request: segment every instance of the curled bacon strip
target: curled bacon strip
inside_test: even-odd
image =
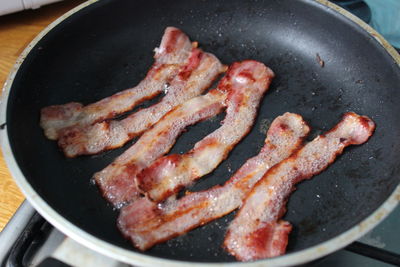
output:
[[[265,139],[265,144],[258,155],[248,160],[223,186],[217,185],[207,190],[188,194],[178,200],[170,200],[162,204],[158,204],[143,198],[122,208],[118,221],[118,227],[125,237],[129,238],[138,249],[145,250],[156,244],[182,234],[196,227],[228,214],[240,206],[242,201],[253,186],[269,168],[287,157],[301,145],[303,138],[309,133],[309,127],[298,114],[286,113],[273,121]]]
[[[202,140],[195,144],[194,148],[187,153],[182,155],[168,155],[157,160],[138,175],[138,185],[140,189],[147,193],[148,197],[155,201],[161,201],[174,194],[195,180],[209,173],[219,165],[221,161],[225,159],[232,148],[248,133],[252,126],[256,115],[259,103],[267,89],[274,75],[272,71],[263,64],[259,62],[251,60],[241,62],[231,65],[227,76],[233,79],[225,79],[220,86],[226,90],[230,90],[226,103],[227,107],[226,116],[220,128],[207,136]]]
[[[241,72],[236,71],[243,66],[252,66],[260,64],[254,61],[244,61],[233,65],[219,83],[217,88],[212,90],[205,95],[193,98],[174,108],[149,130],[145,132],[137,142],[120,156],[111,164],[103,170],[95,174],[95,180],[105,198],[118,207],[127,202],[137,199],[139,192],[136,182],[138,174],[160,157],[169,151],[178,136],[187,126],[217,114],[230,102],[238,102],[245,92],[243,88],[239,86],[231,86],[239,81],[246,83],[248,76],[243,76],[243,74],[249,75],[246,68]],[[238,93],[237,91],[243,92],[243,94]],[[266,69],[260,70],[258,67],[258,72]],[[256,72],[257,76],[260,74]],[[267,78],[265,82],[267,85]]]
[[[136,185],[136,175],[155,160],[169,151],[175,142],[180,133],[188,126],[197,122],[211,117],[221,112],[224,106],[223,103],[226,97],[226,92],[214,89],[205,95],[193,98],[185,102],[168,113],[156,124],[142,135],[137,142],[122,154],[111,164],[101,171],[94,175],[96,183],[106,199],[117,207],[121,206],[127,202],[137,199],[139,192]]]
[[[62,105],[55,105],[46,107],[41,110],[41,114],[40,125],[44,130],[46,137],[52,140],[57,140],[61,131],[68,127],[76,125],[83,126],[88,125],[108,119],[132,109],[133,107],[146,100],[154,97],[164,90],[164,85],[177,74],[179,70],[186,62],[192,49],[192,45],[188,37],[178,29],[173,27],[168,27],[166,29],[159,48],[155,49],[155,62],[145,77],[136,87],[122,91],[95,103],[84,106],[81,103],[73,102]]]
[[[72,157],[84,154],[93,154],[101,152],[105,150],[113,149],[121,146],[131,139],[141,134],[155,123],[170,110],[174,107],[192,98],[201,94],[224,69],[223,66],[217,58],[211,54],[202,52],[200,49],[193,48],[191,55],[186,65],[183,66],[180,71],[171,82],[166,94],[160,102],[149,107],[136,112],[124,119],[119,121],[117,120],[105,121],[89,126],[82,127],[80,126],[70,127],[63,132],[58,143],[67,157]]]
[[[260,181],[258,181],[246,198],[236,217],[230,225],[223,246],[240,261],[248,261],[278,256],[285,253],[291,227],[290,223],[280,219],[286,211],[285,205],[289,195],[294,189],[294,185],[321,172],[330,165],[346,146],[362,144],[367,141],[374,131],[375,125],[373,121],[367,117],[358,115],[354,113],[346,113],[340,123],[323,135],[319,136],[286,159],[269,170]]]

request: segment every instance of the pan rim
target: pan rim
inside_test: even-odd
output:
[[[224,266],[228,265],[255,266],[259,266],[267,264],[270,266],[288,266],[305,263],[327,255],[344,247],[362,236],[374,227],[385,218],[397,206],[400,201],[400,185],[397,186],[388,199],[370,215],[358,224],[337,236],[319,244],[306,249],[281,256],[280,257],[245,263],[236,262],[222,263],[200,263],[167,259],[146,255],[111,244],[86,232],[73,224],[52,208],[33,188],[26,179],[18,165],[14,156],[10,145],[8,133],[6,125],[0,133],[1,146],[6,163],[14,180],[27,199],[38,212],[47,220],[58,229],[66,235],[81,244],[102,254],[127,263],[145,266],[163,265],[166,266],[186,266],[189,264],[195,266]],[[84,8],[98,1],[99,0],[89,0],[71,10],[60,17],[48,26],[31,41],[18,58],[9,75],[3,88],[2,96],[0,102],[0,124],[5,123],[8,100],[13,81],[20,67],[29,53],[43,37],[55,27],[69,17]],[[315,2],[327,7],[339,13],[355,23],[363,29],[376,40],[389,54],[400,67],[400,56],[394,48],[378,33],[368,25],[354,15],[340,7],[326,0],[307,0],[305,1]]]

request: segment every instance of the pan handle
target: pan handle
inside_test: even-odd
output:
[[[355,253],[368,257],[387,263],[392,264],[396,266],[400,266],[400,255],[395,253],[372,246],[359,242],[353,242],[353,243],[346,247],[345,249],[354,253]]]

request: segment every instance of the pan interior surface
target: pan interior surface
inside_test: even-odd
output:
[[[261,104],[256,122],[252,130],[216,170],[199,181],[191,190],[200,190],[225,181],[250,157],[258,153],[265,137],[265,125],[284,112],[295,112],[303,116],[313,129],[313,136],[332,128],[346,111],[350,111],[369,116],[376,122],[377,128],[371,139],[362,146],[348,148],[331,167],[311,180],[299,184],[289,200],[287,213],[284,218],[293,224],[294,229],[290,236],[288,253],[298,251],[328,240],[349,229],[364,219],[382,204],[399,183],[400,163],[400,96],[399,92],[400,69],[385,49],[355,23],[317,2],[284,0],[276,1],[224,1],[103,0],[95,3],[70,16],[47,34],[32,50],[21,66],[13,82],[7,109],[7,128],[13,153],[25,177],[39,195],[56,211],[79,228],[105,241],[120,247],[136,251],[129,242],[123,239],[116,227],[117,212],[103,199],[91,181],[92,175],[106,166],[131,145],[96,156],[66,159],[57,147],[56,143],[45,138],[39,124],[40,108],[73,101],[88,104],[135,85],[143,78],[152,63],[153,50],[158,44],[166,26],[175,26],[181,29],[205,51],[213,53],[225,64],[252,58],[264,63],[274,70],[276,77]],[[202,262],[224,262],[235,261],[221,247],[226,228],[234,215],[230,214],[220,219],[144,252],[148,255],[179,260]],[[192,127],[179,138],[171,153],[181,153],[190,149],[194,143],[218,127],[224,114],[215,119],[206,121]],[[325,62],[323,68],[318,62],[317,55]]]

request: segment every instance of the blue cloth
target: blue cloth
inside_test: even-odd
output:
[[[364,0],[371,9],[371,18],[370,25],[382,35],[387,40],[395,47],[400,48],[400,0]]]

